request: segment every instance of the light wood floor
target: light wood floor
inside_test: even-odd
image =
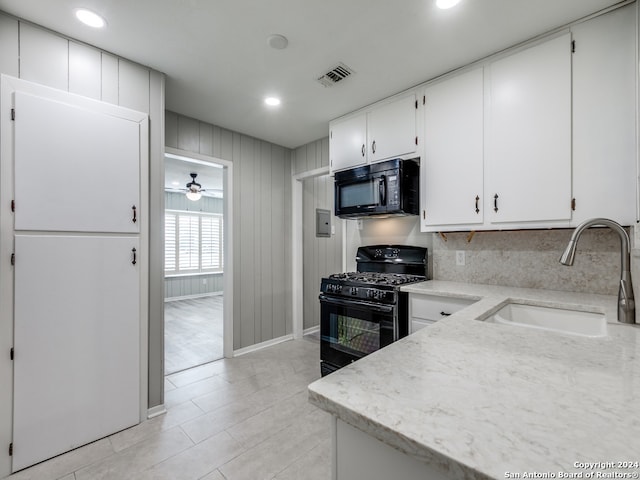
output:
[[[255,352],[231,359],[224,359],[166,377],[165,402],[167,413],[11,476],[11,480],[323,480],[331,479],[330,430],[330,416],[308,403],[307,384],[320,377],[318,340],[307,337],[301,340],[292,340]]]
[[[205,364],[223,357],[223,295],[165,302],[165,374],[172,374],[186,369]]]

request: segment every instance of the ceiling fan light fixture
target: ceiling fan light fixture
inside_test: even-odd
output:
[[[201,198],[202,194],[198,191],[194,191],[190,190],[186,193],[187,200],[188,199],[192,201],[197,201]]]

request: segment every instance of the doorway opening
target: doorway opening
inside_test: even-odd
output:
[[[223,358],[225,354],[224,336],[225,252],[225,182],[224,165],[170,153],[165,153],[165,307],[165,346],[164,353],[165,375],[171,374]]]

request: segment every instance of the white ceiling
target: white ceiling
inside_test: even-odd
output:
[[[432,0],[46,0],[0,0],[1,10],[166,73],[166,109],[292,148],[326,136],[329,120],[421,83],[446,72],[619,2],[615,0],[464,0],[452,10],[437,10]],[[355,70],[355,74],[331,88],[323,88],[315,79],[341,62]],[[90,8],[104,16],[109,24],[104,30],[94,30],[78,23],[72,13],[76,7]],[[276,33],[284,35],[290,40],[287,50],[275,50],[267,45],[267,36]],[[281,95],[283,103],[279,108],[268,108],[261,102],[266,95]]]

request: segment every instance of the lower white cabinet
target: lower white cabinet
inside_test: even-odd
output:
[[[15,300],[13,472],[139,423],[140,417],[141,368],[140,363],[140,262],[132,263],[140,248],[138,236],[106,236],[30,235],[15,235]]]
[[[409,296],[409,314],[410,320],[409,333],[413,333],[440,320],[476,302],[475,300],[463,298],[444,297],[411,293]]]
[[[342,421],[333,417],[331,421],[335,422],[333,437],[333,449],[335,453],[334,466],[334,480],[352,480],[356,479],[379,480],[399,479],[406,480],[445,480],[449,478],[442,470],[407,455]]]

